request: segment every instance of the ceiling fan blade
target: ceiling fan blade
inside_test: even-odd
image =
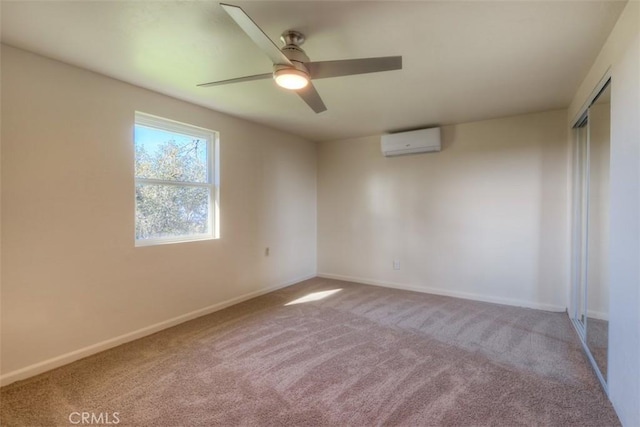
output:
[[[273,77],[273,73],[264,73],[266,74],[261,74],[243,77],[224,80],[200,84],[196,85],[199,87],[209,87],[222,85],[243,82],[266,79]]]
[[[220,3],[221,6],[241,28],[258,46],[271,60],[275,64],[283,64],[292,65],[291,61],[287,58],[277,46],[247,14],[241,7],[228,4]]]
[[[369,73],[396,70],[402,69],[402,56],[390,56],[388,57],[383,57],[343,60],[327,61],[309,62],[305,64],[309,71],[311,79],[318,79]]]
[[[325,105],[317,91],[310,81],[305,88],[295,91],[311,108],[315,113],[319,113],[327,110]]]

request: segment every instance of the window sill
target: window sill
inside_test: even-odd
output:
[[[220,238],[212,235],[199,235],[197,236],[184,236],[173,238],[151,239],[135,240],[135,247],[142,247],[162,245],[193,242],[209,240],[216,240]]]

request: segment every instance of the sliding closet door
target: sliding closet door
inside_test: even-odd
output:
[[[588,347],[605,381],[607,377],[609,299],[609,186],[610,166],[610,86],[607,86],[589,108],[589,181],[587,245],[588,249],[587,268],[587,309],[586,334]]]
[[[608,345],[609,277],[609,181],[610,170],[609,161],[610,139],[610,82],[606,82],[599,89],[584,113],[574,126],[573,228],[572,253],[573,309],[572,317],[593,366],[606,390]]]
[[[573,187],[574,191],[573,234],[573,261],[572,265],[574,297],[575,303],[573,317],[577,322],[578,330],[584,339],[586,327],[587,285],[587,266],[588,244],[587,232],[588,226],[588,188],[589,182],[588,177],[589,173],[588,124],[588,117],[585,117],[574,130],[574,168]]]

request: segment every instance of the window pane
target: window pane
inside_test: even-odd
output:
[[[151,239],[192,235],[210,234],[209,226],[209,189],[205,187],[197,187],[151,184],[137,184],[136,189],[136,240]]]
[[[207,151],[208,147],[206,139],[140,125],[135,125],[135,172],[137,178],[157,179],[161,180],[203,183],[208,182]]]

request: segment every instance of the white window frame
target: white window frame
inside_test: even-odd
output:
[[[197,241],[220,239],[219,220],[219,195],[220,191],[219,154],[219,133],[212,130],[191,125],[137,111],[135,111],[135,125],[138,125],[200,138],[206,141],[207,153],[208,180],[205,184],[186,181],[173,181],[145,178],[138,178],[135,174],[135,155],[134,159],[134,189],[140,184],[199,187],[208,189],[209,196],[208,205],[208,227],[209,233],[166,237],[147,239],[137,239],[134,226],[134,239],[136,247],[148,246]],[[135,148],[136,141],[134,133],[133,143]],[[137,220],[134,209],[134,221]],[[137,201],[134,205],[137,211]]]

